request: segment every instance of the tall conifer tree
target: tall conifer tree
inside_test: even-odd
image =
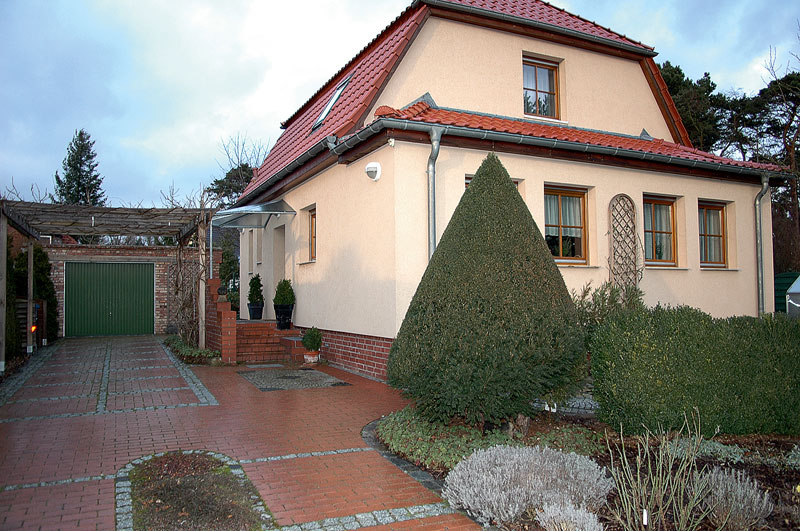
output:
[[[106,202],[105,194],[101,188],[103,179],[97,170],[96,154],[94,150],[95,141],[91,140],[90,136],[83,128],[75,132],[75,134],[67,149],[67,154],[62,163],[63,177],[56,170],[55,177],[55,199],[57,203],[99,206],[104,206]]]

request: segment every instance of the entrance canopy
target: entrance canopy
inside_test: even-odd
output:
[[[273,215],[278,216],[283,214],[292,215],[297,213],[283,200],[270,201],[271,202],[228,209],[216,212],[212,219],[212,227],[245,229],[246,228],[265,228],[270,219]]]

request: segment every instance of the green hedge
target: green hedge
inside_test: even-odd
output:
[[[743,317],[716,320],[698,310],[687,307],[669,308],[657,307],[613,315],[597,328],[591,342],[595,397],[600,405],[600,416],[605,421],[630,431],[642,431],[642,426],[676,428],[683,424],[684,414],[698,407],[704,434],[712,434],[717,427],[724,433],[769,433],[800,434],[800,321],[778,315],[761,318]]]

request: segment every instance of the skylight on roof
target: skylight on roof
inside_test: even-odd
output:
[[[336,102],[339,98],[349,82],[352,76],[352,74],[349,76],[338,85],[330,99],[325,107],[317,119],[312,126],[312,130],[316,129],[322,124]]]

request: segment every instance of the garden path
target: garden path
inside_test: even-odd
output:
[[[0,384],[0,529],[129,528],[130,510],[120,506],[118,475],[130,461],[155,453],[176,450],[212,450],[239,462],[280,525],[292,530],[317,525],[321,529],[353,529],[372,526],[376,529],[478,529],[477,525],[441,504],[441,499],[383,457],[363,441],[360,430],[370,422],[405,405],[403,397],[386,385],[326,366],[318,369],[350,385],[264,392],[241,374],[243,367],[186,367],[165,350],[156,336],[66,339],[37,352],[25,369]]]

